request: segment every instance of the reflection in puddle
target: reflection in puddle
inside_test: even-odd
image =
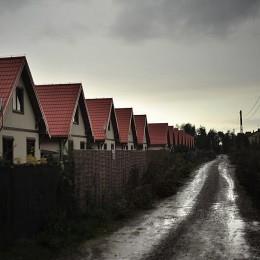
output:
[[[90,256],[88,259],[138,259],[145,256],[156,245],[171,231],[179,225],[191,212],[196,202],[196,199],[205,181],[208,172],[214,161],[206,164],[196,171],[194,179],[183,187],[175,196],[167,199],[161,203],[148,215],[141,217],[134,222],[105,238],[93,241],[93,245],[88,242],[85,246]],[[93,248],[97,247],[101,250],[97,257],[93,252]]]
[[[174,232],[181,224],[186,227],[178,235],[177,241],[172,242],[171,247],[175,249],[173,259],[254,259],[252,256],[252,250],[245,239],[245,229],[249,227],[255,231],[260,229],[260,223],[256,221],[252,222],[245,222],[241,216],[237,204],[237,197],[233,175],[227,157],[223,156],[215,160],[202,166],[196,173],[192,181],[186,184],[176,195],[165,200],[158,204],[156,208],[135,219],[129,221],[127,225],[116,232],[103,238],[89,241],[80,248],[80,254],[79,258],[75,257],[68,259],[79,260],[88,260],[103,259],[114,260],[118,259],[123,260],[139,259],[147,257],[154,247],[161,244],[160,243],[170,232]],[[210,187],[209,183],[216,185],[215,180],[220,180],[220,187],[210,193],[208,189],[204,190],[203,196],[198,196],[204,187]],[[204,208],[203,205],[213,201],[207,197],[214,194],[214,203]],[[202,207],[195,207],[197,202],[202,202]],[[207,178],[215,175],[212,174],[218,174],[216,178]],[[186,216],[191,216],[190,220]]]
[[[235,188],[234,181],[231,175],[230,170],[228,167],[229,166],[226,160],[219,164],[218,170],[220,174],[225,180],[227,185],[222,188],[222,192],[225,195],[223,200],[219,203],[217,208],[212,208],[218,211],[214,214],[219,214],[223,219],[227,227],[226,229],[228,233],[228,241],[226,241],[230,243],[229,250],[230,248],[230,255],[240,257],[242,253],[244,258],[249,258],[249,248],[245,239],[245,224],[241,217],[239,213],[239,209],[236,203],[237,194],[235,192]],[[237,256],[238,252],[240,252],[240,255]]]

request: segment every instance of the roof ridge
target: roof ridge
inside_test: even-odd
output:
[[[88,98],[84,99],[87,101],[88,100],[113,100],[112,96],[111,98]]]
[[[167,124],[169,127],[168,123],[153,123],[149,123],[149,125],[166,125]]]
[[[62,86],[73,86],[78,85],[82,86],[82,83],[56,83],[54,84],[35,84],[36,87],[47,87]]]
[[[22,56],[0,56],[0,59],[3,60],[7,60],[22,59],[26,59],[26,56],[24,55],[20,55]]]

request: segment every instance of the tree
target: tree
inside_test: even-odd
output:
[[[189,124],[191,123],[185,123],[187,124],[183,124],[181,127],[181,129],[183,129],[186,133],[191,135],[194,136],[195,136],[196,132],[196,130],[195,125]]]

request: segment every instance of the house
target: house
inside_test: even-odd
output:
[[[150,140],[148,128],[147,119],[146,115],[134,115],[134,118],[136,126],[137,140],[137,149],[142,150],[147,150],[150,143]]]
[[[184,131],[183,130],[179,130],[179,144],[180,146],[184,146],[185,144]]]
[[[148,127],[150,139],[150,145],[149,150],[168,150],[169,148],[169,135],[168,124],[166,123],[151,123],[147,125],[149,126]]]
[[[137,145],[137,138],[135,122],[133,114],[133,109],[131,108],[116,108],[115,110],[118,124],[119,138],[120,143],[117,147],[117,149],[128,150],[135,150]]]
[[[169,134],[168,132],[169,136],[169,149],[172,150],[173,150],[174,144],[174,133],[173,128],[174,130],[173,126],[168,126],[168,128]]]
[[[26,58],[27,57],[23,57],[0,58],[0,156],[2,159],[11,163],[26,163],[28,158],[32,158],[40,159],[39,141],[42,135],[48,135],[48,129],[44,115],[37,95],[32,77]]]
[[[184,146],[187,147],[188,147],[188,136],[186,132],[184,130],[183,134],[183,138]]]
[[[187,135],[187,146],[190,150],[191,146],[191,137],[188,133]]]
[[[179,132],[178,128],[174,128],[173,130],[174,138],[174,147],[180,146],[179,145]]]
[[[114,104],[112,98],[101,98],[99,99],[86,99],[85,102],[87,109],[89,113],[92,130],[94,141],[92,148],[100,150],[115,150],[116,145],[119,141],[118,127],[117,120],[115,113]]]
[[[87,149],[88,145],[92,142],[92,135],[88,112],[85,105],[85,100],[82,85],[78,83],[70,84],[59,84],[37,85],[36,88],[45,117],[46,117],[49,128],[49,135],[40,141],[40,147],[43,155],[51,153],[57,154],[61,160],[62,156],[68,154],[71,150]]]
[[[194,148],[195,146],[195,140],[194,136],[191,136],[191,148]]]

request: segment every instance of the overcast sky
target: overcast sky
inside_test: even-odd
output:
[[[86,98],[113,97],[116,107],[133,107],[136,114],[147,113],[149,122],[167,122],[174,125],[189,122],[197,126],[202,125],[219,130],[239,129],[239,109],[243,110],[245,115],[249,112],[260,94],[260,0],[87,0],[46,0],[42,1],[30,0],[0,0],[0,56],[26,55],[36,84],[46,83],[83,82]],[[244,129],[251,130],[260,127],[260,107],[257,113],[252,112],[244,121]]]

